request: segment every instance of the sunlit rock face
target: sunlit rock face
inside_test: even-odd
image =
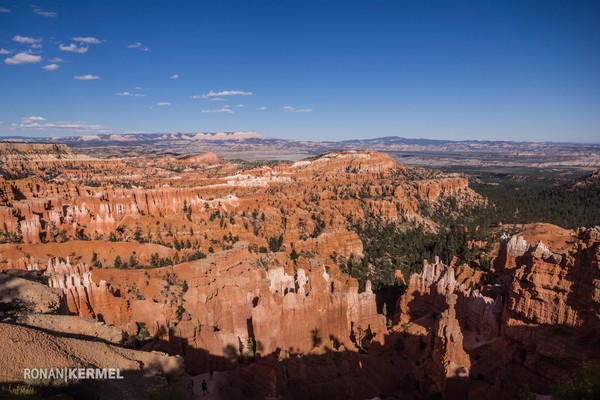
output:
[[[150,329],[150,333],[165,340],[160,348],[181,354],[190,354],[186,359],[187,368],[207,369],[208,357],[195,358],[193,349],[201,349],[215,356],[225,357],[229,348],[238,349],[239,338],[244,344],[251,338],[256,341],[256,352],[267,356],[279,349],[289,349],[300,354],[310,352],[318,341],[334,340],[348,348],[356,348],[357,344],[350,340],[353,331],[370,331],[379,343],[386,332],[385,320],[376,310],[375,295],[368,286],[366,291],[359,293],[356,281],[336,271],[329,275],[323,266],[314,265],[309,271],[298,267],[294,275],[288,275],[281,266],[266,270],[253,268],[249,261],[253,256],[244,249],[236,249],[202,261],[178,265],[173,268],[157,268],[145,275],[147,271],[88,270],[85,266],[54,262],[49,265],[50,286],[64,290],[68,312],[85,317],[92,316],[136,335],[136,322],[144,322]],[[172,272],[177,280],[167,295],[164,286],[167,282],[164,277]],[[179,321],[176,315],[178,304],[184,304],[185,312]],[[183,281],[187,282],[187,290],[183,293]]]
[[[292,164],[276,164],[254,168],[226,162],[213,153],[180,157],[125,159],[100,159],[74,153],[65,145],[0,143],[5,149],[0,154],[8,173],[28,178],[0,181],[0,224],[6,224],[6,231],[20,236],[23,243],[57,242],[84,238],[106,240],[114,233],[118,241],[131,239],[138,226],[144,236],[153,235],[152,240],[172,244],[175,238],[197,242],[189,232],[208,234],[211,240],[219,240],[229,233],[259,245],[272,237],[284,236],[282,243],[290,251],[292,241],[301,250],[314,251],[325,257],[332,255],[333,246],[344,256],[362,251],[360,240],[347,226],[349,220],[358,221],[370,215],[389,220],[421,225],[431,230],[437,229],[436,223],[422,213],[423,204],[437,204],[442,199],[455,198],[457,210],[480,203],[484,200],[469,189],[467,180],[460,177],[437,176],[425,180],[384,154],[370,151],[330,153]],[[173,235],[163,235],[170,223]]]

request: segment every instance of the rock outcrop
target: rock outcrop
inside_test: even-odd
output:
[[[540,242],[530,246],[517,260],[514,278],[509,288],[503,319],[503,336],[509,340],[509,352],[512,356],[511,363],[518,370],[524,370],[523,375],[532,374],[543,377],[546,384],[564,376],[566,371],[574,369],[584,361],[600,357],[600,267],[600,243],[595,237],[594,233],[598,228],[581,231],[577,234],[548,227],[548,235],[552,235],[557,243],[569,243],[565,248],[561,245],[549,247]]]
[[[150,333],[161,340],[156,346],[173,353],[186,355],[186,367],[191,371],[199,372],[207,369],[210,357],[226,357],[231,348],[237,350],[240,339],[243,343],[253,340],[256,344],[256,353],[266,355],[275,353],[280,349],[291,349],[298,354],[309,353],[318,341],[334,339],[347,348],[356,350],[365,345],[358,340],[364,332],[369,332],[368,344],[381,343],[386,332],[385,319],[377,313],[375,295],[368,286],[365,292],[359,294],[357,280],[346,277],[338,271],[329,271],[316,263],[307,270],[298,267],[293,275],[288,275],[283,267],[258,268],[255,264],[259,259],[244,248],[239,248],[201,261],[148,271],[90,270],[83,265],[73,266],[69,263],[51,263],[48,272],[51,286],[64,290],[68,312],[76,315],[96,318],[127,331],[132,335],[137,335],[138,323],[144,323],[149,329]],[[178,306],[185,310],[178,316]]]
[[[582,229],[577,232],[566,230],[547,224],[532,224],[524,227],[519,233],[503,236],[492,272],[474,271],[464,265],[456,269],[436,262],[432,264],[425,262],[421,273],[411,276],[405,294],[399,299],[396,331],[429,332],[431,357],[425,368],[432,378],[432,385],[451,398],[470,398],[485,393],[488,398],[509,399],[526,385],[536,393],[548,394],[553,383],[581,367],[582,362],[600,358],[600,281],[598,228]]]
[[[468,399],[468,384],[470,363],[470,358],[463,346],[463,335],[458,321],[456,317],[455,305],[457,299],[457,295],[451,293],[446,295],[446,301],[449,308],[442,313],[438,322],[437,330],[432,331],[432,339],[433,337],[431,360],[433,364],[432,369],[434,378],[447,398],[456,399]]]

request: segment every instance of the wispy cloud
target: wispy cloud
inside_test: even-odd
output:
[[[290,106],[286,106],[282,108],[283,110],[284,111],[289,112],[302,113],[306,113],[311,112],[314,110],[310,108],[306,108],[298,109],[294,107]]]
[[[57,13],[56,12],[48,11],[43,10],[39,8],[34,8],[33,11],[35,14],[49,18],[55,18],[57,17]]]
[[[121,92],[116,93],[117,96],[128,97],[145,97],[145,94],[137,93],[132,93],[125,91]]]
[[[48,60],[48,61],[52,63],[63,63],[67,61],[63,59],[58,57],[55,57]]]
[[[24,36],[17,35],[13,37],[13,41],[24,44],[32,45],[39,44],[44,40],[41,38],[36,38]]]
[[[100,44],[103,42],[102,41],[94,37],[73,37],[72,40],[76,42],[90,44]]]
[[[102,79],[98,76],[97,76],[89,74],[85,74],[85,75],[74,76],[74,79],[79,80],[97,80]]]
[[[254,93],[250,92],[235,90],[229,90],[217,92],[215,92],[211,90],[210,92],[205,94],[199,95],[194,95],[190,97],[193,99],[203,99],[218,98],[228,96],[248,96],[253,94]]]
[[[68,45],[60,44],[58,48],[62,51],[77,53],[82,54],[87,53],[88,49],[88,46],[79,46],[73,43],[72,43],[67,46]]]
[[[132,89],[137,90],[143,90],[143,87],[139,86],[136,86]]]
[[[109,131],[105,126],[94,124],[89,124],[81,122],[50,122],[46,120],[46,118],[39,116],[29,116],[21,119],[21,123],[17,124],[12,124],[12,129],[35,130],[41,131],[44,130],[57,130],[77,132],[90,132],[105,133]]]
[[[225,99],[223,98],[218,97],[214,97],[209,99],[211,101],[225,101]]]
[[[7,55],[13,52],[11,51],[13,50],[7,50],[3,48],[0,48],[0,55]]]
[[[238,108],[242,108],[246,106],[243,104],[237,104],[236,107]]]
[[[179,79],[180,75],[179,77],[179,74],[175,74],[171,76],[170,79],[176,80]]]
[[[3,7],[0,7],[0,13],[9,13],[12,12],[8,9]]]
[[[23,52],[21,52],[12,57],[5,59],[4,62],[9,65],[13,65],[33,63],[37,63],[41,61],[42,57],[41,56],[33,55],[29,53]]]
[[[173,105],[169,102],[159,102],[155,105],[162,107],[167,107]]]
[[[60,68],[60,66],[56,64],[50,64],[42,67],[42,69],[46,70],[47,71],[54,71]]]
[[[257,110],[261,110],[262,111],[267,110],[267,107],[265,106],[264,106],[257,107]]]
[[[128,48],[134,49],[138,49],[141,51],[150,51],[150,49],[142,44],[141,42],[136,42],[131,44],[130,45],[129,43]]]
[[[234,113],[233,109],[232,111],[230,107],[231,106],[226,105],[219,109],[210,109],[200,111],[203,113]]]

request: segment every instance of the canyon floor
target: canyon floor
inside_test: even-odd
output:
[[[260,138],[199,142],[215,152],[196,152],[178,135],[161,152],[147,150],[162,141],[154,137],[123,144],[124,152],[116,157],[119,138],[94,138],[78,143],[0,143],[0,336],[0,395],[8,398],[173,399],[211,398],[216,399],[510,399],[542,396],[567,397],[582,371],[596,377],[600,355],[600,224],[597,204],[600,181],[597,149],[544,146],[562,154],[562,158],[525,162],[515,155],[508,187],[504,171],[482,169],[485,157],[463,169],[446,165],[444,170],[399,164],[397,154],[345,148],[309,155],[286,143],[276,143],[299,155],[278,161],[277,146],[269,157],[230,157],[261,150]],[[23,368],[118,368],[124,371],[124,380],[57,382],[23,380]],[[203,397],[199,382],[206,380],[211,394]],[[482,143],[472,143],[464,150],[473,153]],[[430,152],[433,144],[411,143]],[[492,155],[495,145],[477,151]],[[374,150],[391,144],[373,142]],[[230,152],[218,152],[219,146],[229,146]],[[459,145],[445,144],[448,152]]]

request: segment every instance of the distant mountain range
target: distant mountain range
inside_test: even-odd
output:
[[[144,133],[122,134],[104,134],[57,137],[38,137],[34,138],[18,136],[8,137],[4,140],[29,142],[33,141],[40,142],[65,143],[69,144],[81,142],[100,142],[104,143],[119,142],[144,142],[160,140],[186,140],[190,141],[201,140],[233,140],[256,139],[263,139],[263,137],[255,132],[248,131],[242,132],[208,132],[186,133],[175,132],[173,133]]]
[[[467,140],[463,141],[402,138],[396,136],[338,141],[324,141],[320,142],[270,138],[263,137],[255,132],[173,133],[134,134],[105,134],[64,137],[4,137],[5,141],[54,143],[63,143],[82,153],[103,157],[128,157],[142,155],[162,155],[166,154],[185,155],[213,152],[222,157],[233,159],[264,160],[281,159],[296,160],[331,151],[341,151],[367,149],[386,152],[404,164],[438,166],[454,166],[484,168],[529,167],[590,170],[600,168],[600,144],[539,142],[491,141]]]

